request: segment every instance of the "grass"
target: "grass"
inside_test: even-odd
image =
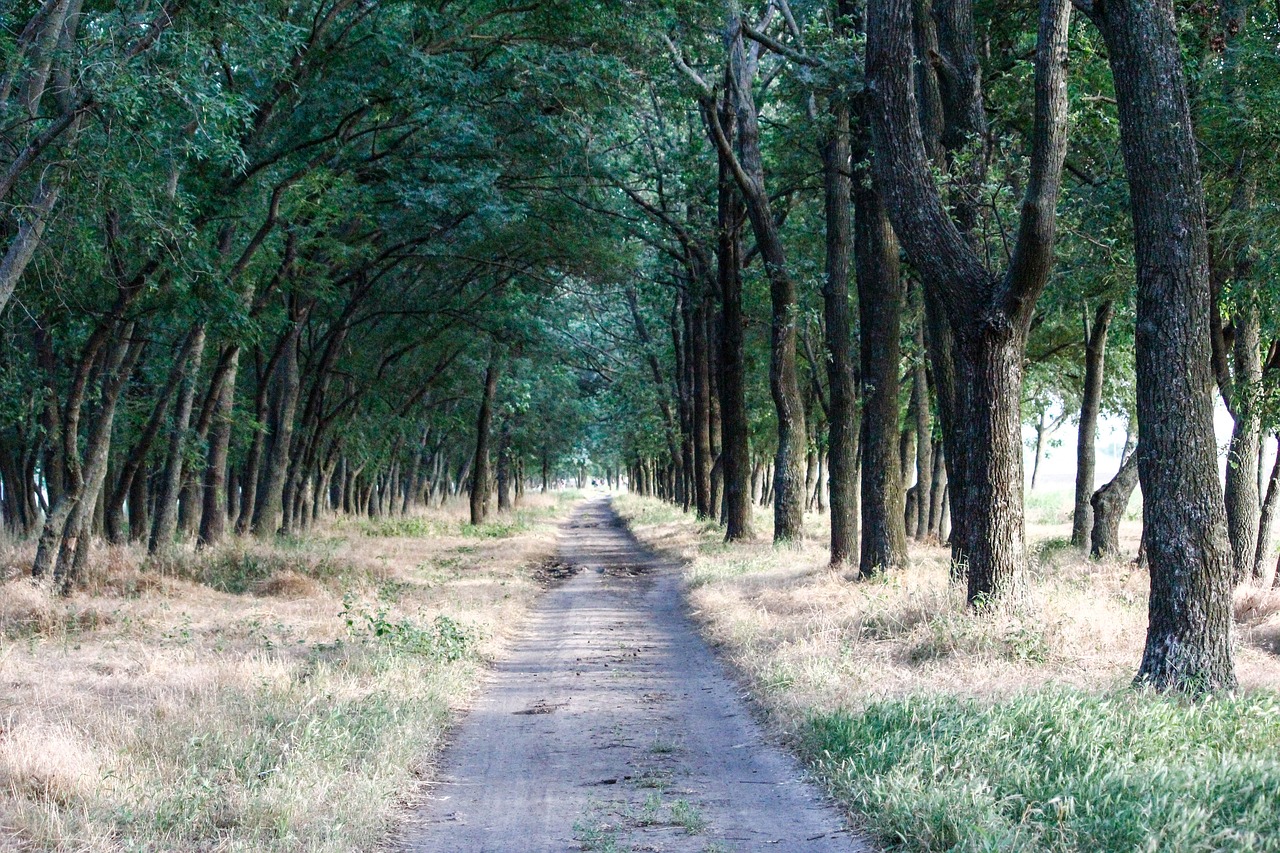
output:
[[[88,589],[64,601],[22,578],[32,545],[12,542],[0,545],[0,817],[0,850],[155,851],[166,850],[341,851],[373,848],[383,842],[425,778],[451,716],[474,691],[486,662],[502,652],[511,630],[541,588],[532,568],[553,553],[554,521],[569,504],[553,496],[531,496],[515,519],[499,519],[480,536],[467,535],[461,505],[378,522],[338,521],[307,538],[267,543],[236,542],[206,555],[180,550],[160,561],[149,561],[133,547],[99,549],[93,558]]]
[[[1025,611],[973,613],[948,578],[948,552],[941,547],[912,544],[910,568],[869,581],[827,567],[825,516],[809,515],[801,547],[775,550],[769,543],[770,513],[756,512],[757,542],[729,545],[677,509],[627,495],[614,502],[642,541],[684,562],[691,607],[704,632],[740,672],[776,731],[793,741],[834,794],[881,843],[894,850],[1280,850],[1280,621],[1280,594],[1263,586],[1244,586],[1236,595],[1238,694],[1192,703],[1128,689],[1143,649],[1148,576],[1131,563],[1140,532],[1132,519],[1121,525],[1126,559],[1098,563],[1086,560],[1068,545],[1069,521],[1061,502],[1046,500],[1030,514],[1032,605]]]
[[[1046,688],[995,702],[943,694],[878,702],[857,711],[816,715],[804,729],[804,750],[841,798],[867,817],[874,831],[894,849],[938,851],[1213,850],[1277,850],[1280,842],[1280,704],[1274,694],[1264,693],[1194,703],[1128,691],[1097,694],[1076,690]]]

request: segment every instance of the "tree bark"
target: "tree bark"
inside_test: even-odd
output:
[[[735,154],[715,116],[715,104],[708,98],[703,105],[719,151],[725,156],[742,193],[770,285],[771,314],[770,359],[770,388],[777,416],[777,444],[773,481],[774,503],[774,542],[796,541],[803,535],[805,432],[803,401],[799,386],[797,363],[797,293],[789,272],[785,252],[770,203],[759,144],[758,114],[752,90],[756,69],[755,50],[749,51],[744,47],[740,16],[730,13],[726,37],[729,44],[729,88],[737,118],[739,155]]]
[[[1108,298],[1096,308],[1091,328],[1086,315],[1085,340],[1086,344],[1084,381],[1078,431],[1077,459],[1071,543],[1083,551],[1090,551],[1090,532],[1094,526],[1092,515],[1092,495],[1096,465],[1096,437],[1103,385],[1105,361],[1105,352],[1109,326],[1114,315],[1114,302]]]
[[[1094,559],[1113,558],[1120,556],[1119,527],[1123,514],[1138,483],[1137,454],[1131,454],[1122,464],[1115,477],[1092,494],[1090,499],[1092,530],[1089,539],[1091,546],[1090,554]]]
[[[276,534],[282,530],[285,521],[283,500],[293,436],[294,422],[300,386],[298,349],[303,322],[301,317],[294,317],[287,333],[282,355],[277,364],[271,408],[269,444],[253,510],[252,529],[254,534],[260,536]]]
[[[229,515],[227,488],[229,453],[233,427],[234,403],[239,357],[239,345],[233,345],[226,374],[223,378],[214,413],[204,476],[202,495],[203,507],[197,541],[198,546],[210,546],[218,544],[225,536]]]
[[[914,518],[908,520],[909,528],[908,533],[918,540],[926,539],[929,532],[929,511],[933,479],[933,457],[934,453],[929,385],[925,358],[923,305],[919,305],[920,311],[916,322],[915,337],[917,355],[913,368],[912,406],[915,415],[916,447],[916,513]]]
[[[878,193],[861,181],[854,191],[855,257],[861,328],[862,427],[862,537],[860,553],[860,574],[864,577],[907,566],[907,558],[899,432],[900,325],[903,297],[898,258],[898,244]]]
[[[1006,270],[1000,275],[986,268],[973,243],[973,214],[963,192],[952,205],[945,204],[932,174],[916,102],[911,0],[886,0],[868,7],[867,68],[870,122],[875,146],[874,174],[895,230],[907,254],[951,322],[956,375],[953,418],[957,441],[949,456],[955,525],[952,565],[967,573],[969,602],[1023,600],[1027,585],[1023,519],[1020,399],[1025,342],[1034,305],[1052,270],[1057,198],[1066,143],[1067,106],[1065,76],[1067,29],[1071,7],[1067,0],[1042,0],[1035,58],[1035,96],[1029,172],[1018,227]],[[939,4],[935,10],[941,52],[950,65],[939,77],[945,122],[942,143],[955,152],[971,137],[985,145],[985,125],[971,7],[965,0]],[[980,170],[984,157],[968,158]],[[969,174],[960,183],[977,180],[981,174]]]
[[[724,483],[724,500],[725,542],[753,539],[751,501],[752,496],[749,428],[745,392],[744,320],[742,302],[741,255],[741,234],[745,213],[742,201],[734,185],[731,166],[722,153],[718,152],[717,273],[721,302],[719,381],[722,432],[721,453]],[[720,109],[720,122],[730,140],[736,136],[735,115],[726,99]]]
[[[1235,394],[1231,406],[1234,424],[1228,450],[1224,495],[1228,535],[1233,557],[1233,580],[1236,584],[1253,575],[1261,509],[1258,483],[1259,471],[1258,457],[1261,444],[1261,414],[1255,398],[1262,383],[1262,367],[1260,353],[1260,322],[1259,309],[1254,294],[1247,294],[1243,308],[1235,318],[1233,387]]]
[[[1150,567],[1151,585],[1147,642],[1136,680],[1159,689],[1212,690],[1236,685],[1232,647],[1232,560],[1213,429],[1209,278],[1204,198],[1171,0],[1108,0],[1090,10],[1106,41],[1118,104],[1122,151],[1129,180],[1137,272],[1136,367],[1139,475],[1144,498],[1144,539]]]
[[[831,109],[834,126],[822,148],[825,201],[826,243],[826,277],[824,281],[823,302],[828,391],[828,457],[830,512],[830,562],[834,567],[854,562],[859,552],[857,485],[856,479],[859,425],[857,420],[856,397],[857,380],[851,346],[852,337],[849,304],[849,279],[851,268],[852,223],[851,219],[852,187],[849,173],[851,166],[850,111],[848,103],[840,99]]]
[[[1264,579],[1266,574],[1265,564],[1272,533],[1273,523],[1277,504],[1280,499],[1280,434],[1278,434],[1276,456],[1272,465],[1266,488],[1265,497],[1261,508],[1254,559],[1251,574],[1256,579]]]
[[[686,328],[689,333],[689,358],[691,363],[693,402],[693,428],[695,507],[698,519],[713,519],[717,517],[716,508],[712,502],[712,458],[710,413],[711,390],[707,320],[710,300],[704,297],[695,299],[696,306],[689,309],[689,323]]]

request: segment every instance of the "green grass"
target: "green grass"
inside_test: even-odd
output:
[[[1100,695],[1065,689],[1044,689],[997,702],[931,695],[878,702],[857,714],[842,712],[811,718],[802,747],[839,798],[867,817],[871,828],[891,850],[916,851],[1044,850],[1280,851],[1280,696],[1264,693],[1194,702],[1129,691]]]

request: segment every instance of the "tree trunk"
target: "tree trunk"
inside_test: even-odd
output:
[[[918,540],[924,540],[929,534],[929,516],[933,479],[933,457],[934,453],[929,388],[925,358],[923,305],[921,304],[915,332],[915,338],[917,354],[913,370],[912,406],[915,414],[916,446],[916,483],[917,505],[914,519],[909,519],[908,526],[913,529],[907,531]]]
[[[1256,579],[1264,579],[1266,574],[1265,563],[1272,535],[1272,529],[1277,503],[1280,499],[1280,434],[1278,434],[1276,456],[1272,465],[1261,510],[1255,552],[1251,574]]]
[[[1233,581],[1237,584],[1253,574],[1261,509],[1258,483],[1259,471],[1258,457],[1261,444],[1261,414],[1256,401],[1262,381],[1262,369],[1260,353],[1260,316],[1256,300],[1250,294],[1235,319],[1233,387],[1236,394],[1231,406],[1234,422],[1228,453],[1224,495],[1228,535],[1233,557]]]
[[[1116,90],[1123,156],[1129,180],[1137,268],[1136,375],[1139,439],[1137,457],[1143,497],[1144,535],[1151,575],[1148,639],[1136,681],[1162,689],[1212,690],[1236,685],[1232,648],[1232,560],[1213,429],[1209,282],[1204,198],[1171,0],[1109,0],[1091,10],[1106,42]]]
[[[1026,594],[1020,401],[1025,342],[1035,304],[1052,270],[1056,229],[1056,205],[1065,150],[1068,114],[1065,77],[1067,34],[1071,5],[1065,0],[1042,0],[1035,55],[1035,92],[1030,162],[1015,240],[1002,275],[988,269],[976,246],[975,217],[963,184],[982,181],[985,158],[979,150],[961,161],[970,164],[951,203],[944,202],[932,173],[936,164],[926,152],[915,87],[911,0],[885,0],[867,7],[867,69],[870,121],[876,154],[872,162],[876,183],[905,252],[949,320],[955,337],[954,452],[949,453],[956,530],[953,536],[953,566],[967,574],[969,602],[1021,600]],[[946,117],[941,140],[953,152],[968,144],[987,145],[972,8],[961,1],[934,15],[946,73],[940,73]]]
[[[900,324],[902,308],[902,284],[899,274],[898,245],[879,195],[862,181],[854,191],[855,256],[861,329],[862,427],[862,537],[859,573],[864,577],[907,566],[907,559],[899,434]]]
[[[203,324],[198,324],[191,333],[185,357],[184,377],[174,413],[164,469],[157,498],[157,508],[148,546],[149,553],[155,554],[173,543],[177,531],[179,490],[181,486],[184,466],[184,452],[205,342],[205,329]]]
[[[489,451],[491,424],[499,374],[499,366],[496,358],[491,358],[486,371],[484,389],[478,414],[476,448],[472,465],[472,475],[470,493],[470,524],[477,525],[483,523],[487,514],[489,493]]]
[[[713,465],[711,443],[710,404],[711,400],[709,350],[707,335],[707,316],[709,309],[709,300],[705,298],[696,298],[696,307],[686,307],[689,316],[686,327],[689,343],[688,357],[691,363],[693,402],[693,430],[695,505],[697,516],[701,520],[716,519],[716,509],[712,502],[711,472]]]
[[[775,543],[797,540],[803,535],[805,430],[803,403],[797,375],[797,297],[778,228],[771,209],[759,144],[758,114],[752,89],[757,67],[754,51],[745,50],[739,15],[731,13],[728,23],[729,60],[728,85],[737,117],[739,157],[735,155],[717,120],[710,121],[718,148],[729,163],[743,196],[770,285],[771,314],[770,361],[770,388],[776,412],[778,441],[773,475]],[[714,102],[704,103],[704,111],[714,119]]]
[[[1092,519],[1091,546],[1091,556],[1096,559],[1113,558],[1120,556],[1119,527],[1123,514],[1138,483],[1137,455],[1133,454],[1126,459],[1113,479],[1094,492],[1090,498]]]
[[[198,546],[210,546],[218,544],[225,536],[229,514],[227,489],[229,452],[233,426],[235,389],[238,370],[239,346],[234,344],[228,357],[230,362],[220,388],[212,423],[202,493],[203,508],[197,542]]]
[[[1034,456],[1033,469],[1029,486],[1029,491],[1034,491],[1037,482],[1039,469],[1043,454],[1043,447],[1046,429],[1047,407],[1041,409],[1036,428],[1036,442],[1034,452]]]
[[[934,475],[929,502],[927,530],[927,535],[941,543],[945,543],[945,537],[942,532],[942,522],[944,499],[944,493],[948,484],[948,470],[942,441],[936,441],[933,445],[933,467]]]
[[[271,409],[269,445],[254,507],[252,526],[254,534],[259,536],[275,534],[282,530],[285,521],[283,500],[293,436],[294,422],[300,387],[298,350],[303,322],[301,318],[294,318],[286,339],[283,353],[277,365]]]
[[[724,482],[725,540],[729,542],[753,539],[751,503],[755,488],[750,456],[748,416],[745,395],[744,321],[742,303],[741,254],[741,232],[745,213],[741,199],[733,184],[732,166],[719,154],[717,270],[721,301],[719,380],[722,433],[721,454]],[[734,113],[726,101],[720,110],[721,122],[731,140],[736,134]]]
[[[1072,534],[1071,543],[1083,551],[1090,551],[1090,531],[1093,527],[1091,494],[1095,477],[1096,457],[1096,434],[1103,387],[1106,345],[1109,327],[1114,313],[1114,302],[1106,299],[1098,306],[1090,329],[1086,313],[1085,326],[1086,353],[1084,382],[1079,422]]]
[[[510,424],[509,418],[505,418],[499,432],[497,475],[496,479],[497,491],[497,506],[499,512],[509,512],[513,509],[512,494],[513,464],[511,449]]]

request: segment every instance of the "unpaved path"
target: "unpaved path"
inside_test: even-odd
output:
[[[545,595],[508,659],[498,664],[490,685],[458,729],[442,760],[443,778],[403,833],[401,849],[418,853],[533,853],[581,850],[723,853],[730,851],[864,851],[872,848],[845,829],[839,815],[803,779],[794,758],[766,743],[737,690],[686,617],[675,568],[654,557],[634,540],[605,499],[592,499],[576,510],[561,532],[560,559],[579,571]]]

